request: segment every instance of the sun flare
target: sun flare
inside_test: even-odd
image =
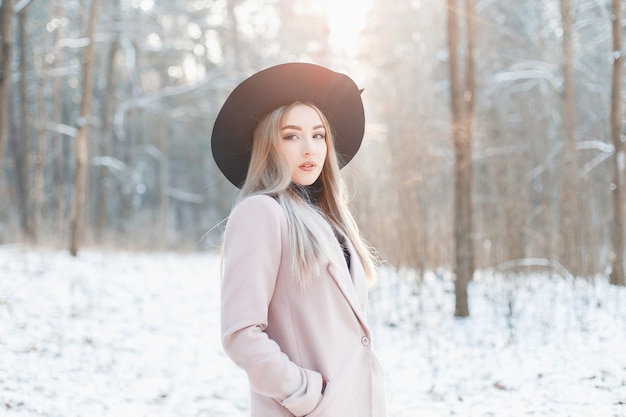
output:
[[[329,32],[329,39],[332,47],[339,52],[352,56],[356,55],[358,50],[358,38],[365,25],[366,17],[371,5],[371,0],[326,0],[326,11],[328,22]]]

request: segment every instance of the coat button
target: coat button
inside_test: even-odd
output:
[[[361,340],[362,345],[367,346],[369,345],[370,341],[368,337],[367,336],[363,336]]]

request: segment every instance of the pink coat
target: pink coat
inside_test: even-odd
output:
[[[372,336],[365,319],[367,288],[364,270],[350,242],[340,235],[351,254],[351,269],[347,267],[342,250],[330,227],[326,236],[321,237],[334,247],[337,261],[324,265],[322,275],[313,280],[310,288],[304,291],[290,273],[289,263],[291,248],[284,209],[272,198],[267,196],[250,196],[233,208],[224,236],[221,323],[223,347],[231,359],[248,373],[251,391],[251,417],[307,416],[312,417],[386,417],[383,372],[372,348]],[[321,395],[323,378],[328,380],[325,392]]]

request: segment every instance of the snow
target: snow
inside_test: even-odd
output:
[[[0,414],[10,416],[114,417],[203,416],[239,417],[248,415],[248,390],[245,375],[223,354],[219,338],[219,257],[213,253],[144,253],[85,251],[74,258],[62,251],[9,245],[0,247]],[[380,285],[371,292],[369,317],[375,338],[374,345],[386,369],[389,417],[490,416],[549,416],[553,417],[626,416],[626,289],[610,286],[602,276],[591,279],[565,278],[545,270],[520,275],[481,271],[469,287],[470,318],[454,319],[454,288],[447,271],[430,271],[417,282],[415,272],[382,268]]]

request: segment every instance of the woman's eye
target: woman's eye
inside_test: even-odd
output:
[[[298,138],[296,134],[288,134],[283,136],[283,139],[288,140],[296,140]]]
[[[325,134],[323,133],[318,133],[313,136],[316,139],[325,139]]]

